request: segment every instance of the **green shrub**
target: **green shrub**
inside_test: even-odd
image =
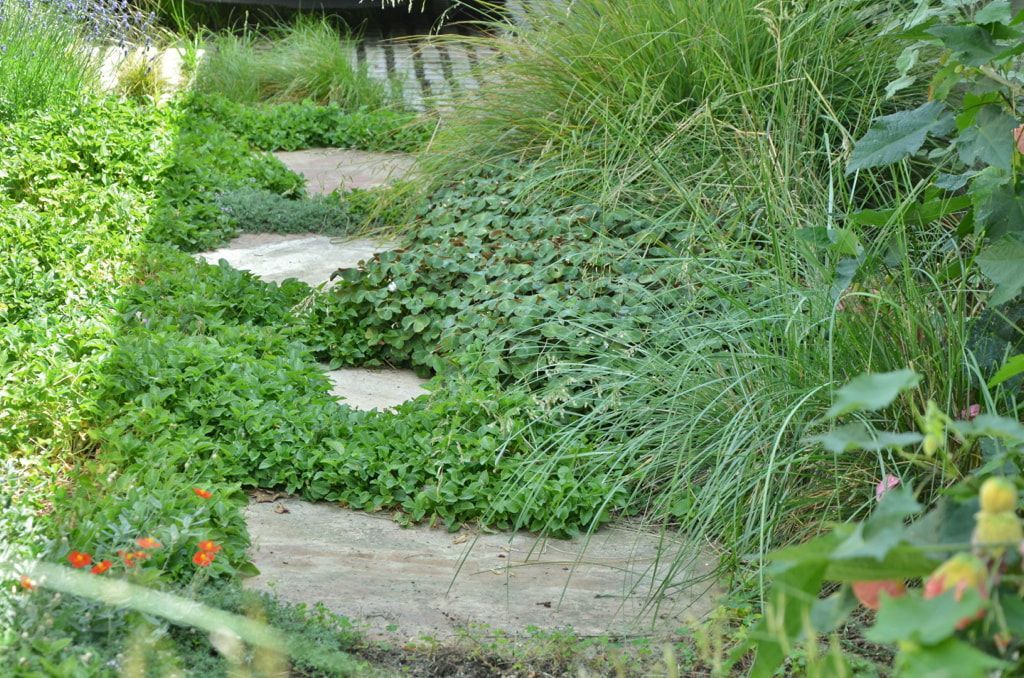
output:
[[[257,148],[269,151],[292,150],[315,147],[355,148],[373,151],[413,151],[423,146],[429,137],[431,129],[427,123],[409,114],[387,110],[360,111],[348,112],[334,105],[320,106],[309,102],[248,106],[234,103],[222,97],[194,97],[189,107],[194,114],[216,121],[229,131]]]
[[[327,20],[301,16],[291,24],[271,31],[265,40],[248,31],[240,36],[228,33],[214,35],[208,42],[206,56],[200,64],[195,81],[195,90],[203,96],[216,95],[241,104],[298,102],[307,101],[322,105],[331,104],[349,112],[364,109],[381,109],[400,103],[401,99],[391,99],[387,85],[370,77],[365,66],[356,66],[351,61],[355,52],[355,41],[348,33],[339,31]]]
[[[348,235],[373,227],[378,221],[377,217],[379,196],[373,195],[374,191],[358,191],[353,195],[344,194],[340,196],[317,196],[307,199],[290,199],[272,191],[243,188],[222,193],[216,197],[217,204],[242,231],[261,233],[304,233],[311,232],[332,235]]]
[[[569,5],[544,0],[532,4],[529,19],[513,33],[485,43],[506,57],[493,62],[478,91],[465,93],[438,133],[428,174],[446,182],[469,167],[509,158],[525,158],[535,163],[535,192],[558,196],[577,193],[603,204],[649,197],[660,213],[695,211],[700,219],[705,199],[740,205],[754,214],[763,204],[769,215],[803,209],[802,200],[828,195],[829,143],[837,149],[881,107],[881,96],[898,50],[891,42],[878,40],[875,27],[889,17],[880,4],[857,0],[830,0],[796,7],[745,0],[580,0]]]

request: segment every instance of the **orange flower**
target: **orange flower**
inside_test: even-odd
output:
[[[80,569],[89,566],[92,562],[92,557],[90,554],[73,550],[68,554],[67,558],[73,568]]]
[[[211,540],[205,540],[198,543],[198,548],[202,551],[213,554],[217,553],[221,550],[221,546],[217,544]]]
[[[109,560],[105,559],[95,565],[91,568],[90,572],[97,575],[102,574],[108,570],[109,570],[113,563]]]
[[[22,575],[20,579],[20,585],[23,589],[28,590],[34,590],[36,587],[35,583],[26,575]]]
[[[202,499],[207,500],[211,498],[213,494],[209,491],[201,488],[193,488],[193,492]]]
[[[192,559],[194,564],[200,567],[208,567],[213,561],[215,557],[215,553],[202,550],[198,550],[194,555]]]
[[[119,557],[121,557],[127,567],[132,567],[137,563],[134,561],[144,560],[150,557],[149,554],[144,551],[126,552],[120,549],[117,553]]]
[[[145,537],[136,539],[136,544],[140,547],[144,549],[153,549],[160,548],[162,545],[158,541],[151,537]]]

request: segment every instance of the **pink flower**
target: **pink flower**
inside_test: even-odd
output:
[[[960,418],[967,420],[972,420],[978,416],[981,412],[981,408],[979,404],[971,404],[970,406],[962,410],[961,409]]]
[[[891,474],[887,474],[882,480],[877,483],[875,490],[876,500],[881,501],[882,497],[889,491],[902,484],[899,478]]]

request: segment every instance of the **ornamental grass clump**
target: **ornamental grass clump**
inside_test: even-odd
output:
[[[125,0],[68,0],[61,2],[42,0],[0,0],[0,120],[10,119],[23,112],[73,105],[98,88],[105,49],[115,46],[122,48],[131,42],[147,42],[151,27],[151,17],[138,11]]]

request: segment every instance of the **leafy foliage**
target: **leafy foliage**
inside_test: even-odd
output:
[[[431,126],[409,114],[385,109],[349,112],[335,105],[320,106],[310,102],[255,105],[243,105],[215,96],[193,98],[189,108],[194,115],[210,118],[241,139],[258,148],[265,150],[291,150],[314,147],[355,148],[380,151],[410,151],[420,148],[429,138]]]
[[[439,516],[453,529],[468,520],[486,517],[494,525],[507,527],[520,520],[536,530],[554,513],[560,517],[558,532],[572,532],[596,517],[592,496],[606,487],[579,488],[569,462],[533,508],[525,511],[523,497],[496,503],[493,499],[519,465],[514,455],[497,456],[498,443],[522,429],[531,407],[528,397],[512,392],[500,395],[484,382],[401,406],[396,413],[359,413],[338,404],[329,394],[327,377],[311,360],[308,347],[321,346],[323,329],[297,305],[310,289],[295,280],[278,287],[261,283],[245,273],[198,263],[171,250],[152,258],[145,284],[133,290],[122,302],[118,346],[104,366],[104,390],[95,408],[107,459],[138,474],[158,455],[162,468],[193,475],[191,482],[240,482],[245,486],[276,487],[314,499],[328,499],[364,509],[401,508],[412,521]]]
[[[911,71],[922,53],[939,51],[938,68],[928,87],[932,99],[915,109],[878,118],[866,135],[859,140],[848,162],[848,172],[887,165],[922,151],[929,135],[939,142],[926,154],[929,159],[953,170],[935,181],[936,188],[952,192],[967,186],[969,201],[965,206],[950,197],[932,198],[933,202],[951,201],[947,214],[955,214],[960,222],[959,237],[973,236],[987,244],[975,260],[982,271],[996,286],[990,302],[998,306],[1014,300],[1024,289],[1024,189],[1020,186],[1019,170],[1022,150],[1018,115],[1024,95],[1024,83],[1017,68],[1020,41],[1024,34],[1012,15],[1011,3],[1001,0],[985,3],[924,3],[898,26],[909,43],[899,61],[903,71],[897,82],[901,88],[915,81]]]
[[[640,338],[651,314],[637,295],[642,283],[655,283],[673,273],[644,264],[632,241],[652,235],[650,224],[643,220],[583,207],[560,210],[526,205],[525,184],[514,179],[515,173],[509,169],[467,179],[434,194],[419,214],[412,233],[399,250],[378,254],[361,269],[342,270],[342,281],[333,290],[332,310],[338,329],[338,344],[330,350],[334,360],[349,363],[404,363],[444,373],[455,362],[460,370],[469,370],[505,380],[534,373],[540,358],[547,364],[595,354],[611,344],[623,346]],[[561,320],[569,315],[606,332],[604,338],[586,334],[578,327]]]
[[[908,488],[879,487],[879,504],[866,521],[836,527],[831,533],[772,555],[772,587],[768,594],[764,619],[734,654],[734,660],[750,647],[757,650],[751,676],[772,676],[798,637],[814,643],[818,634],[831,634],[849,619],[856,606],[847,584],[861,584],[926,578],[923,588],[880,599],[880,611],[865,635],[871,641],[899,646],[895,664],[899,675],[1014,675],[1021,670],[1018,648],[1024,643],[1024,609],[1017,602],[1022,543],[1017,485],[1024,452],[1024,430],[1017,421],[984,414],[973,421],[957,421],[931,412],[931,405],[920,420],[925,443],[914,456],[927,461],[934,453],[949,454],[944,444],[929,450],[927,441],[938,425],[942,436],[954,436],[966,452],[973,447],[987,448],[997,436],[1002,451],[976,474],[966,478],[933,508],[926,513]],[[905,374],[882,375],[899,384],[888,397],[916,386]],[[825,582],[841,582],[845,586],[826,600],[817,596]],[[1002,534],[982,531],[982,524],[998,515]],[[1003,477],[981,484],[981,480],[995,471],[1012,474],[1013,482]],[[902,448],[917,444],[921,436],[893,445]],[[849,414],[871,407],[869,402],[843,412]],[[965,552],[972,546],[975,556]]]

